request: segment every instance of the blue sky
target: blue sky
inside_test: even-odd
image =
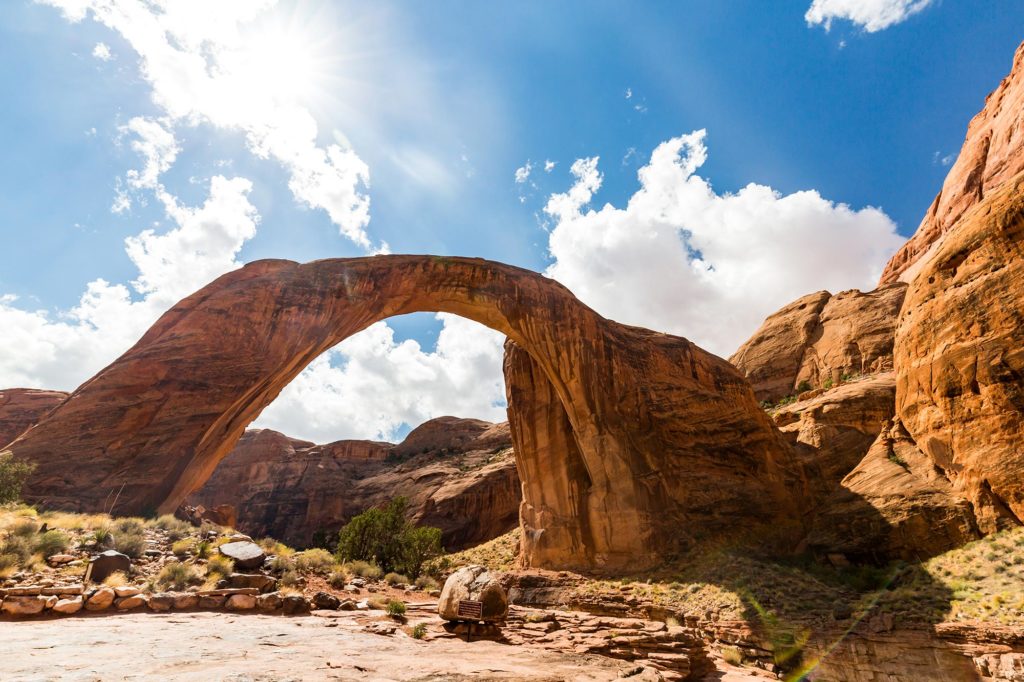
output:
[[[316,186],[301,197],[288,186],[303,167],[284,152],[254,153],[250,113],[169,104],[169,81],[142,70],[133,24],[111,20],[111,12],[162,14],[159,2],[54,0],[44,5],[20,0],[0,6],[0,86],[6,95],[0,125],[5,161],[0,167],[0,231],[5,245],[0,288],[20,345],[46,350],[0,355],[0,383],[72,388],[123,350],[177,294],[203,284],[188,278],[265,257],[299,259],[365,255],[385,243],[392,252],[473,255],[509,262],[556,276],[605,315],[685,335],[726,356],[770,312],[799,294],[820,288],[870,287],[898,239],[913,232],[959,149],[967,123],[1006,72],[1024,33],[1024,5],[1012,2],[864,0],[818,0],[834,17],[828,30],[805,19],[811,2],[623,2],[413,3],[277,2],[237,24],[265,39],[241,43],[266,64],[245,85],[305,110],[317,126],[310,153],[334,147],[348,153],[338,177],[364,166],[370,184],[353,183],[349,203],[369,199],[368,221],[348,204],[331,215]],[[424,417],[455,411],[500,418],[499,342],[428,314],[391,322],[362,348],[323,359],[321,377],[292,392],[268,425],[305,437],[393,436]],[[207,223],[225,220],[228,247],[207,263],[202,252],[151,274],[125,250],[125,241],[150,228],[156,237],[181,227],[158,194],[172,195],[177,206],[199,207],[209,198],[213,176],[243,179],[233,190],[248,206],[210,210]],[[669,262],[645,271],[642,237],[677,240],[680,233],[693,236],[685,251],[707,262],[678,262],[695,272],[678,281]],[[155,121],[172,136],[177,151],[149,181],[138,181],[146,161],[134,119]],[[195,54],[215,55],[223,21],[199,9],[184,25],[208,43]],[[72,314],[90,281],[118,301],[92,317]],[[405,396],[398,411],[384,403],[351,413],[354,396],[388,387]],[[179,258],[192,237],[171,244],[146,243],[151,260]],[[650,157],[660,145],[704,128],[706,135],[679,141],[659,166]],[[559,213],[551,199],[577,186],[588,195]],[[863,18],[895,7],[899,19],[880,29]],[[728,273],[755,272],[778,282],[756,287],[741,279]],[[592,175],[569,173],[575,160],[595,158]],[[768,194],[730,200],[751,182]],[[743,247],[777,255],[748,263]],[[646,194],[637,179],[639,168],[652,166]],[[434,340],[450,324],[450,344],[438,351]],[[426,373],[414,383],[404,382],[410,363]],[[131,286],[141,273],[152,280],[148,290]],[[530,176],[517,184],[514,173],[530,162]],[[120,194],[131,207],[111,211]],[[684,160],[707,156],[684,173]],[[344,236],[364,232],[367,244]]]

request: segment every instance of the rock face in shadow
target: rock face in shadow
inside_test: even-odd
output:
[[[802,391],[840,383],[843,377],[891,371],[893,366],[892,351],[897,317],[906,291],[906,284],[897,282],[866,293],[854,289],[833,295],[823,291],[802,297],[771,315],[750,339],[729,359],[750,381],[759,400],[775,401]]]
[[[919,448],[973,506],[981,529],[988,533],[1024,520],[1024,285],[1024,174],[1020,175],[972,208],[923,260],[908,293],[896,334],[897,414]]]
[[[306,365],[329,348],[380,319],[421,310],[459,314],[504,333],[531,358],[557,396],[589,476],[587,498],[592,538],[601,538],[589,560],[567,545],[549,555],[551,564],[645,567],[686,549],[702,536],[725,537],[752,532],[754,526],[799,518],[798,473],[792,466],[790,450],[757,403],[749,385],[732,366],[684,339],[608,321],[581,303],[566,288],[536,273],[484,260],[426,256],[380,256],[324,260],[302,265],[286,261],[260,261],[231,272],[175,305],[124,355],[87,382],[29,432],[8,446],[16,454],[39,464],[27,487],[26,497],[52,505],[97,510],[118,490],[116,514],[170,512],[203,484],[250,423]]]
[[[353,516],[369,508],[384,505],[396,496],[406,496],[413,521],[441,528],[443,546],[452,551],[503,535],[517,525],[520,490],[507,424],[493,424],[479,420],[444,417],[428,421],[410,433],[402,444],[352,440],[319,445],[291,438],[272,430],[248,430],[202,488],[188,497],[186,504],[212,507],[228,503],[237,510],[237,529],[253,537],[270,536],[292,545],[307,546],[324,535],[332,535]]]
[[[880,434],[864,458],[842,481],[838,490],[826,500],[806,541],[810,549],[831,553],[840,553],[859,560],[900,559],[911,561],[927,558],[980,537],[970,502],[955,493],[949,481],[917,447],[913,440],[897,420]]]
[[[60,391],[18,388],[0,390],[0,447],[11,442],[67,398],[68,394]]]
[[[1024,122],[1024,44],[1016,50],[1010,73],[986,99],[984,108],[970,121],[964,143],[939,192],[914,235],[888,262],[879,284],[897,281],[911,282],[918,274],[925,255],[938,246],[969,210],[1024,170],[1024,136],[1020,133]]]

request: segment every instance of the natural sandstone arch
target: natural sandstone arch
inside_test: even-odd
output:
[[[641,566],[685,549],[700,537],[750,531],[751,525],[796,518],[788,451],[747,385],[732,366],[684,339],[608,321],[578,301],[566,288],[534,272],[477,259],[422,256],[381,256],[311,262],[260,261],[223,276],[173,307],[128,352],[83,385],[43,421],[8,447],[40,465],[29,483],[28,497],[50,505],[101,511],[116,503],[116,513],[168,512],[208,477],[249,424],[307,364],[332,346],[383,318],[418,311],[449,312],[480,322],[507,335],[515,347],[506,363],[514,439],[524,484],[524,518],[531,530],[526,560],[545,565]]]

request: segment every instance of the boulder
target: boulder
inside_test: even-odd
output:
[[[60,599],[51,607],[51,610],[57,613],[68,615],[74,614],[78,612],[82,609],[84,604],[82,596]]]
[[[134,609],[146,605],[147,599],[144,595],[136,594],[135,595],[118,598],[115,602],[115,606],[118,610],[125,611]]]
[[[132,586],[117,586],[113,588],[117,597],[120,598],[136,596],[142,592],[139,588]]]
[[[39,614],[44,610],[46,604],[47,598],[42,596],[7,596],[3,600],[0,610],[6,614],[16,616],[23,616]]]
[[[276,588],[277,580],[273,577],[261,574],[249,574],[233,573],[218,583],[218,587],[229,588],[251,588],[256,589],[263,593],[272,592]]]
[[[175,599],[172,594],[164,593],[157,593],[150,595],[147,605],[151,610],[160,612],[163,611],[170,611],[174,606]]]
[[[508,601],[507,594],[497,578],[484,567],[475,565],[461,568],[446,579],[438,604],[438,614],[447,621],[478,621],[495,623],[504,621],[508,613]],[[479,602],[471,605],[460,614],[460,602]],[[464,615],[467,611],[474,614],[478,605],[479,615]]]
[[[270,612],[280,610],[282,607],[282,596],[276,592],[272,592],[270,593],[262,594],[257,597],[257,606],[260,611]]]
[[[310,605],[304,597],[297,595],[289,595],[282,598],[281,605],[283,612],[288,615],[293,615],[306,614],[310,612]]]
[[[235,568],[244,569],[255,569],[261,567],[266,556],[263,550],[256,544],[250,541],[244,540],[225,543],[218,548],[221,554],[233,560]]]
[[[251,610],[255,608],[257,604],[257,596],[246,594],[234,594],[229,596],[225,604],[226,609],[234,611]]]
[[[93,592],[86,602],[84,607],[89,611],[97,611],[104,610],[112,605],[116,597],[115,591],[111,588],[107,587],[103,587]]]
[[[337,609],[341,611],[352,611],[357,610],[357,604],[354,600],[350,599],[345,599],[340,601]]]
[[[218,609],[223,606],[228,596],[221,594],[205,594],[198,596],[198,608],[205,609]]]
[[[318,592],[314,595],[313,600],[314,606],[318,609],[333,610],[337,610],[341,602],[339,598],[327,592]]]
[[[108,550],[90,558],[84,578],[85,582],[101,583],[108,577],[116,572],[122,572],[126,574],[130,571],[132,563],[130,558],[124,554],[112,550]]]
[[[199,603],[199,599],[198,595],[190,593],[178,593],[173,595],[173,608],[176,610],[186,610],[196,608]]]

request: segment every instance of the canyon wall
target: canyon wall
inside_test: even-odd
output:
[[[14,440],[67,398],[68,394],[60,391],[18,388],[0,390],[0,447]]]

